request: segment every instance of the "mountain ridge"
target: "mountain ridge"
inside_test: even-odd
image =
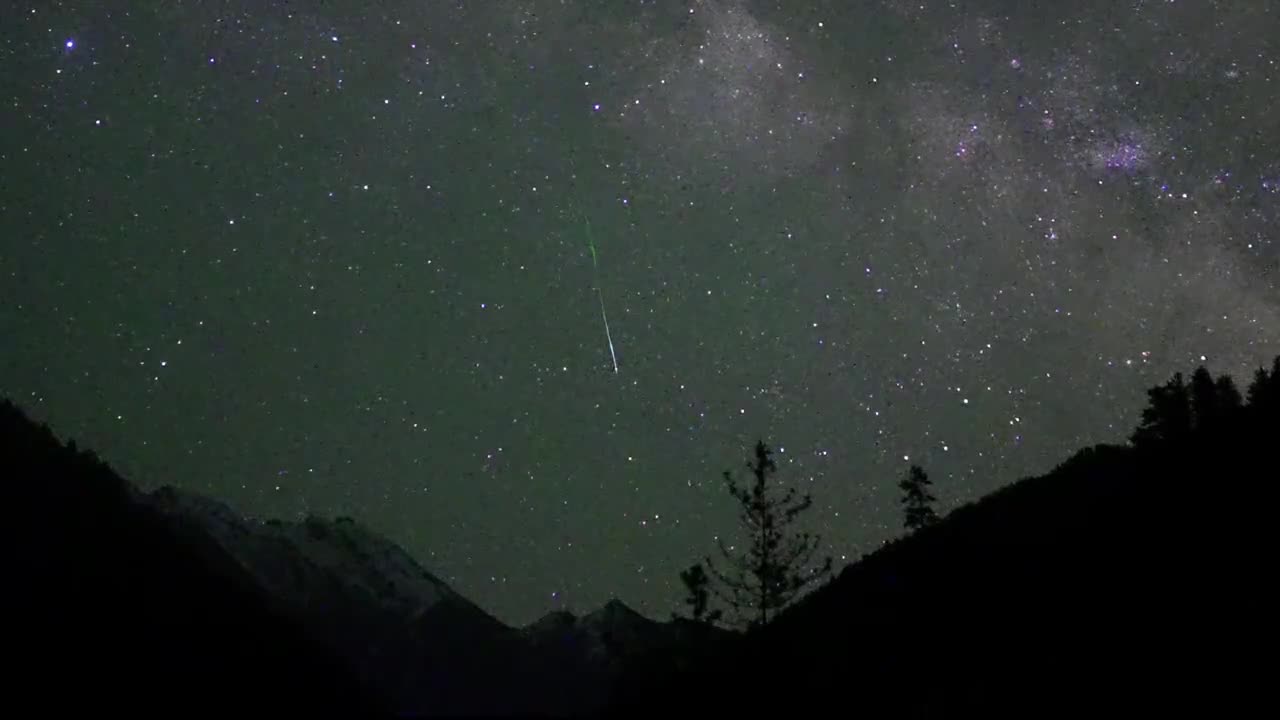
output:
[[[269,539],[290,544],[317,566],[363,579],[362,587],[376,597],[379,590],[395,592],[394,599],[413,606],[418,613],[423,612],[442,599],[467,603],[512,630],[526,630],[551,617],[568,616],[579,622],[592,618],[613,618],[617,613],[636,621],[659,624],[617,598],[611,598],[598,608],[579,615],[569,610],[552,610],[524,626],[504,622],[454,589],[446,582],[435,575],[395,542],[356,519],[346,516],[330,518],[314,514],[297,521],[263,518],[237,512],[230,504],[199,492],[164,484],[149,492],[137,494],[138,499],[172,518],[198,522],[235,556],[251,563],[258,558],[250,538]],[[334,550],[363,555],[366,562],[345,564],[339,554],[323,554]],[[405,592],[415,583],[424,593]],[[411,581],[397,583],[397,579]]]
[[[224,683],[234,690],[221,702],[240,707],[260,693],[271,709],[286,708],[300,691],[313,706],[414,716],[467,714],[644,715],[668,712],[823,712],[857,679],[855,705],[866,713],[913,716],[1078,715],[1099,710],[1149,714],[1154,709],[1210,711],[1261,705],[1269,666],[1254,661],[1273,645],[1275,592],[1269,577],[1276,441],[1280,437],[1280,371],[1250,387],[1250,404],[1209,413],[1213,398],[1197,398],[1193,414],[1147,409],[1139,443],[1082,448],[1044,475],[1021,479],[863,557],[777,615],[772,623],[742,636],[688,620],[651,621],[616,599],[581,617],[559,610],[519,629],[506,626],[458,594],[383,537],[347,519],[256,522],[213,499],[170,489],[143,495],[93,455],[61,442],[9,403],[0,404],[0,452],[14,474],[5,489],[19,512],[2,528],[17,534],[6,546],[18,605],[6,617],[10,653],[24,660],[17,687],[36,694],[67,688],[105,693],[131,684],[139,666],[159,680],[165,702],[187,700]],[[77,654],[79,673],[61,677],[53,671],[66,647]],[[118,647],[139,653],[142,665],[119,662]]]
[[[280,612],[248,574],[199,528],[178,528],[139,501],[140,493],[92,453],[60,441],[46,425],[34,423],[15,404],[0,400],[0,461],[7,474],[3,488],[10,512],[3,523],[7,594],[3,592],[5,652],[10,659],[10,703],[100,714],[104,707],[134,715],[166,713],[198,703],[203,710],[239,714],[250,708],[260,713],[383,716],[385,708],[353,678],[344,661],[313,640],[296,620]]]
[[[581,618],[570,615],[570,634],[542,634],[506,625],[457,592],[385,537],[351,519],[310,517],[298,521],[258,520],[206,495],[165,486],[144,494],[91,453],[59,440],[46,425],[33,422],[15,404],[0,402],[0,458],[15,473],[4,488],[19,511],[9,548],[13,582],[22,589],[11,614],[10,651],[45,662],[28,668],[23,685],[33,693],[67,679],[42,673],[60,647],[76,647],[100,666],[99,678],[75,676],[74,681],[95,688],[128,684],[127,667],[143,667],[164,686],[152,698],[119,707],[160,708],[156,703],[189,702],[203,688],[230,682],[237,688],[210,705],[286,712],[295,709],[360,716],[523,715],[584,715],[601,711],[632,648],[667,647],[683,638],[615,600]],[[140,666],[111,662],[79,647],[76,633],[103,648],[129,648],[145,660]],[[93,623],[96,614],[75,611],[84,598],[112,609],[106,615],[129,619],[128,625]],[[187,667],[207,668],[202,676],[184,675]]]
[[[580,617],[563,611],[550,613],[554,620],[515,628],[500,621],[421,566],[412,556],[381,534],[348,517],[325,519],[314,514],[298,521],[264,520],[236,512],[228,504],[197,492],[164,486],[138,498],[178,525],[203,529],[271,594],[280,610],[301,620],[336,653],[351,660],[359,679],[399,712],[465,712],[505,713],[550,710],[572,713],[587,712],[604,706],[611,680],[628,654],[679,643],[682,636],[615,599]],[[491,687],[474,685],[481,678]]]

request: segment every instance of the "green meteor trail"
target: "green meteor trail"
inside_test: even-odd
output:
[[[619,372],[619,368],[608,321],[599,280],[598,255],[592,238],[589,219],[584,218],[586,239],[593,261],[594,283],[597,294],[609,349],[615,374]]]

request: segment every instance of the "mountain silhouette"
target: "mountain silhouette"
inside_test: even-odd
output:
[[[21,676],[32,697],[56,697],[68,688],[112,689],[82,696],[87,707],[150,710],[179,706],[211,693],[227,707],[361,716],[385,712],[401,717],[459,715],[584,715],[603,709],[629,659],[690,640],[677,624],[650,621],[616,600],[580,618],[564,612],[517,630],[501,623],[419,565],[404,550],[350,518],[261,521],[241,515],[217,500],[168,486],[142,494],[94,456],[58,441],[48,428],[34,423],[10,402],[0,406],[0,460],[11,472],[7,488],[16,520],[8,547],[16,605],[8,617],[13,657],[38,659]]]
[[[1098,445],[1076,453],[1047,474],[1018,481],[876,549],[763,625],[743,635],[691,620],[651,621],[617,600],[582,616],[558,610],[521,629],[507,626],[449,587],[396,545],[350,518],[256,521],[211,498],[169,487],[142,494],[91,454],[61,441],[9,402],[0,402],[0,467],[6,468],[5,647],[12,661],[10,703],[68,711],[289,713],[358,716],[526,715],[595,716],[829,714],[833,711],[912,717],[1237,713],[1265,702],[1274,632],[1270,542],[1280,428],[1280,363],[1274,373],[1260,372],[1245,406],[1231,384],[1202,373],[1155,388],[1132,446]]]
[[[405,551],[351,519],[328,520],[312,516],[298,522],[262,521],[240,516],[217,500],[165,486],[142,499],[175,523],[204,530],[253,577],[279,611],[297,620],[332,652],[346,659],[361,681],[398,713],[514,712],[524,710],[528,691],[517,692],[515,686],[531,662],[517,634],[419,566]]]
[[[194,711],[234,714],[331,714],[361,716],[382,714],[384,707],[358,683],[343,660],[312,639],[297,621],[272,609],[272,601],[248,573],[201,530],[174,524],[141,501],[138,493],[92,454],[61,443],[45,426],[36,425],[10,402],[0,402],[0,460],[6,473],[4,653],[8,656],[6,704],[62,713],[106,712],[187,714]]]

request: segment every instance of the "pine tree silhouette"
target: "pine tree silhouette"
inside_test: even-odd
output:
[[[1186,440],[1190,434],[1192,426],[1192,413],[1189,390],[1181,372],[1177,372],[1166,384],[1148,389],[1148,406],[1142,411],[1142,422],[1131,436],[1131,442],[1138,447],[1148,447],[1164,442],[1178,442]]]
[[[1253,380],[1247,390],[1247,402],[1250,407],[1256,408],[1267,404],[1267,398],[1270,388],[1270,376],[1266,368],[1260,367],[1255,372]]]
[[[1200,365],[1192,374],[1190,385],[1190,395],[1192,415],[1192,426],[1196,429],[1207,429],[1217,426],[1222,419],[1223,411],[1218,398],[1217,385],[1205,365]]]
[[[755,461],[746,464],[755,479],[750,487],[740,487],[729,470],[723,476],[729,492],[741,505],[740,520],[750,540],[745,552],[737,554],[718,537],[719,548],[729,567],[722,572],[708,556],[705,561],[718,583],[710,585],[712,592],[734,610],[738,624],[751,628],[764,626],[781,610],[791,603],[803,589],[831,573],[832,559],[828,556],[816,569],[809,564],[821,539],[807,532],[788,533],[788,526],[813,503],[809,494],[797,499],[795,488],[788,488],[782,497],[772,497],[768,482],[777,469],[770,450],[761,439],[755,446]]]
[[[690,608],[691,619],[696,622],[714,624],[722,618],[722,611],[718,609],[708,612],[708,605],[710,594],[708,588],[710,578],[700,563],[696,563],[680,573],[680,577],[688,593],[684,601]],[[673,618],[677,615],[673,612]]]
[[[1271,371],[1261,367],[1256,370],[1253,381],[1247,391],[1248,406],[1265,414],[1280,413],[1280,354],[1273,361]]]
[[[897,486],[905,492],[900,502],[904,507],[904,526],[908,531],[912,532],[937,522],[938,518],[931,504],[937,499],[929,493],[928,488],[932,484],[924,470],[919,465],[911,465],[907,475]]]
[[[1215,387],[1219,409],[1224,415],[1229,417],[1243,406],[1243,399],[1231,375],[1224,374],[1219,376],[1215,382]]]

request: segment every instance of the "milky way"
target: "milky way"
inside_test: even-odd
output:
[[[1241,379],[1280,351],[1280,146],[1280,13],[1268,2],[934,2],[449,2],[79,3],[5,11],[0,197],[0,336],[5,339],[0,390],[147,488],[169,483],[213,495],[254,516],[352,515],[405,546],[431,570],[507,622],[524,623],[555,607],[589,611],[614,595],[656,618],[679,605],[678,571],[734,531],[734,509],[719,480],[761,436],[778,449],[782,477],[814,493],[813,525],[837,560],[851,561],[900,531],[895,483],[912,462],[925,466],[946,509],[1053,465],[1084,444],[1122,441],[1139,416],[1145,388],[1201,362]],[[602,329],[599,299],[607,306],[617,373]]]

